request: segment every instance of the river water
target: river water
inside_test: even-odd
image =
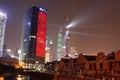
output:
[[[53,80],[53,77],[55,76],[48,74],[44,73],[32,72],[31,73],[17,74],[12,74],[4,78],[4,80]]]

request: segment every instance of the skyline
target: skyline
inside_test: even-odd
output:
[[[57,34],[60,27],[64,27],[73,22],[77,23],[72,27],[70,28],[71,34],[71,45],[77,47],[78,52],[82,53],[95,54],[102,51],[106,53],[111,53],[112,51],[116,51],[120,49],[119,45],[120,45],[119,40],[120,42],[120,35],[119,37],[120,31],[120,25],[119,20],[120,22],[120,15],[119,17],[120,11],[119,0],[113,1],[114,0],[109,0],[103,1],[105,0],[100,1],[92,0],[91,1],[87,0],[86,1],[82,0],[75,0],[77,1],[69,0],[62,1],[50,0],[28,0],[30,1],[23,0],[10,2],[10,0],[0,0],[0,9],[6,12],[8,16],[5,39],[5,42],[8,48],[12,49],[13,51],[13,53],[16,48],[20,48],[22,31],[23,20],[26,12],[28,8],[29,8],[32,6],[44,7],[45,8],[48,10],[48,18],[47,29],[47,33],[50,37],[50,39],[53,39],[55,44],[57,43]]]

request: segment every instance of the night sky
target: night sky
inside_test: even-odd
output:
[[[106,53],[110,53],[114,51],[120,50],[120,5],[120,0],[0,0],[0,9],[4,10],[8,15],[6,32],[5,41],[6,47],[12,49],[13,53],[16,48],[20,48],[21,42],[21,38],[23,21],[24,15],[25,17],[26,10],[32,6],[34,6],[43,7],[47,9],[48,13],[47,29],[47,33],[50,39],[53,39],[54,46],[56,46],[57,38],[57,33],[60,27],[64,27],[71,23],[75,23],[75,25],[69,29],[71,32],[70,46],[77,47],[78,52],[80,53],[95,54],[102,51]]]

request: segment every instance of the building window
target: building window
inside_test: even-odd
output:
[[[94,63],[94,69],[96,69],[96,63]]]
[[[109,67],[110,65],[110,69],[112,69],[112,63],[110,61]]]
[[[100,63],[100,69],[104,68],[103,67],[103,63]]]
[[[92,69],[92,64],[90,62],[89,67],[89,69]]]

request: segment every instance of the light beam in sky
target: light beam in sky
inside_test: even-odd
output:
[[[80,22],[81,21],[78,20],[74,21],[67,25],[66,28],[68,29],[72,27],[74,27],[80,23]]]
[[[106,39],[114,40],[118,40],[117,36],[118,38],[119,36],[118,35],[114,35],[104,34],[100,33],[102,34],[89,33],[81,32],[69,31],[69,33],[71,33],[75,35],[79,35],[93,38],[101,39],[105,40],[103,39],[107,40]]]

